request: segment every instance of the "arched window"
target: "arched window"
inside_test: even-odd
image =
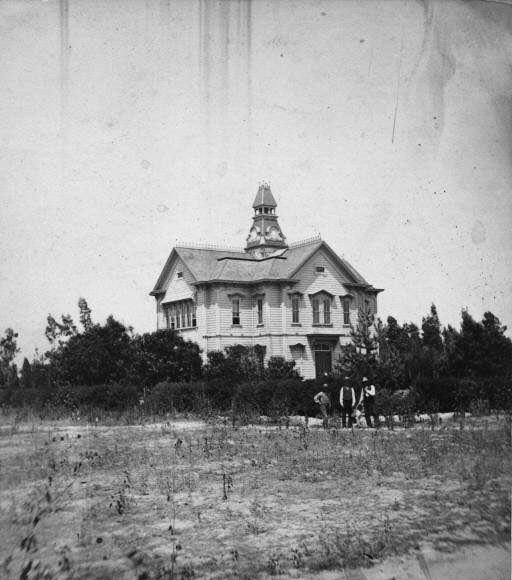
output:
[[[327,291],[321,291],[309,296],[311,300],[313,318],[312,325],[331,325],[332,323],[331,317],[332,301],[333,296]]]

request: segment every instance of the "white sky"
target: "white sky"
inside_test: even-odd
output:
[[[45,350],[44,328],[47,314],[71,313],[78,320],[77,299],[85,296],[98,322],[110,314],[141,332],[155,329],[155,305],[149,294],[175,241],[243,246],[251,224],[252,204],[260,180],[269,180],[277,201],[280,226],[290,242],[318,233],[371,283],[386,290],[380,295],[379,314],[419,323],[434,300],[443,324],[459,324],[462,306],[478,319],[489,309],[506,324],[512,324],[512,5],[478,1],[311,0],[281,1],[137,0],[3,0],[0,4],[0,304],[0,330],[10,326],[20,333],[19,344],[30,359],[35,347]]]

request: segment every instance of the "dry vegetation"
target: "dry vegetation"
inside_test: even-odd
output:
[[[108,424],[105,420],[44,421],[3,415],[0,433],[0,577],[11,578],[252,578],[283,574],[292,577],[310,577],[322,571],[371,566],[388,556],[404,554],[428,546],[447,553],[472,544],[508,544],[510,532],[511,441],[509,421],[479,419],[460,428],[458,424],[402,430],[325,430],[305,426],[277,427],[259,426],[233,427],[228,423],[175,420],[165,423],[143,422],[137,425]]]

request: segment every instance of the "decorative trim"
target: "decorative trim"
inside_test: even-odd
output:
[[[316,292],[312,293],[309,294],[310,299],[311,298],[323,293],[328,295],[332,298],[336,298],[334,297],[336,296],[327,290],[326,290],[323,289]]]
[[[300,247],[306,245],[307,245],[315,241],[321,241],[321,236],[319,232],[311,237],[289,244],[290,249],[291,248]]]
[[[339,295],[340,300],[342,301],[345,299],[353,300],[357,297],[355,295],[349,292],[348,292],[344,295]]]
[[[174,248],[179,248],[188,249],[186,248],[197,249],[212,250],[232,252],[240,253],[244,254],[245,252],[243,248],[237,247],[223,246],[214,244],[206,243],[207,244],[199,243],[189,243],[177,242]]]
[[[231,301],[233,298],[239,297],[242,298],[246,298],[246,295],[240,292],[236,291],[226,294]]]

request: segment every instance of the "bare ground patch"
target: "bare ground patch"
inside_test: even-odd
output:
[[[429,562],[453,559],[462,551],[490,545],[503,552],[509,550],[511,465],[509,428],[503,423],[458,428],[366,431],[326,431],[299,426],[287,429],[239,428],[196,421],[126,426],[99,426],[44,423],[0,429],[0,560],[4,577],[19,578],[25,569],[25,577],[100,578],[251,578],[272,576],[334,578],[359,573],[368,578],[387,578],[384,563],[403,558],[403,568],[420,566],[422,554],[436,554]]]

